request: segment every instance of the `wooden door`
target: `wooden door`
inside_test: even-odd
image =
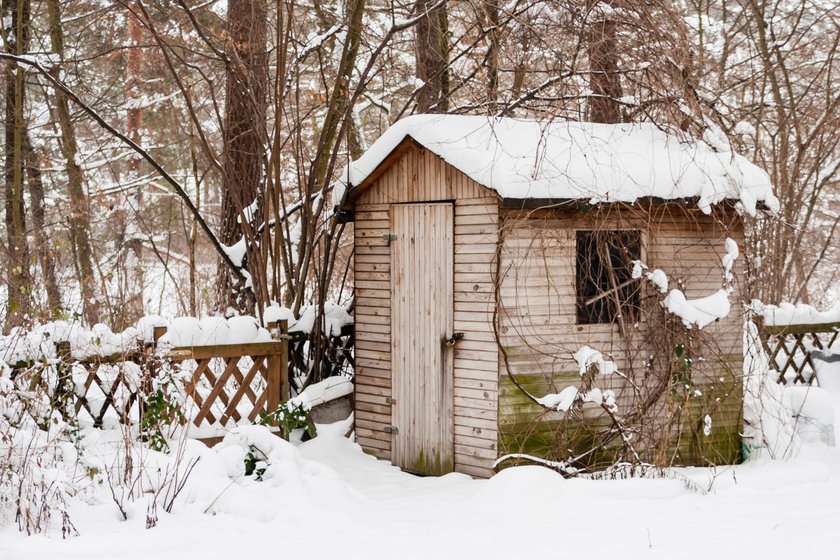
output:
[[[390,214],[391,231],[395,238],[391,240],[392,350],[392,462],[405,470],[421,474],[439,475],[453,471],[453,351],[445,343],[453,336],[454,212],[452,203],[392,204]]]

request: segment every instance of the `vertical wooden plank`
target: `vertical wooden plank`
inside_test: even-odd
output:
[[[290,396],[289,365],[289,353],[288,320],[281,320],[279,324],[281,339],[283,343],[281,347],[281,351],[279,356],[280,368],[279,367],[280,382],[279,386],[280,390],[279,399],[282,401],[288,400]]]
[[[266,389],[267,398],[266,403],[266,412],[270,413],[276,410],[279,406],[281,399],[281,366],[279,354],[271,354],[265,358],[266,360],[266,380],[267,384]],[[276,340],[281,340],[281,345],[285,346],[287,342],[278,336],[280,333],[280,326],[276,323],[269,323],[267,326],[272,337]]]
[[[402,399],[402,386],[404,351],[404,341],[402,337],[402,291],[404,287],[400,245],[402,241],[400,237],[404,229],[403,222],[403,206],[391,205],[390,212],[391,233],[396,235],[397,239],[393,240],[390,247],[391,257],[391,331],[392,401],[391,412],[392,424],[396,426],[402,425],[401,408],[392,404],[395,398],[398,405]],[[396,464],[400,464],[402,452],[397,434],[392,434],[391,439],[392,461]],[[400,165],[403,165],[404,158],[400,158]]]
[[[441,448],[450,452],[449,458],[443,458],[448,464],[450,469],[454,469],[454,349],[443,346],[443,339],[454,336],[454,205],[450,204],[443,207],[444,212],[441,235],[444,242],[440,245],[442,251],[439,283],[446,288],[441,292],[442,300],[437,308],[443,313],[442,322],[444,326],[443,335],[438,341],[442,348],[442,366],[444,371],[441,395],[441,417],[444,421],[439,423],[441,431]]]
[[[451,353],[443,343],[453,329],[454,211],[451,203],[407,204],[393,207],[391,213],[396,240],[392,242],[392,260],[394,267],[392,274],[392,394],[397,397],[393,410],[394,424],[398,430],[393,439],[393,462],[406,470],[426,474],[440,474],[452,471],[454,458],[452,401],[453,373]]]

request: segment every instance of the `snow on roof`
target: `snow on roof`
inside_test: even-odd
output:
[[[763,170],[728,148],[728,144],[709,139],[718,149],[703,141],[684,141],[648,123],[614,125],[560,121],[543,122],[523,119],[452,115],[415,115],[401,120],[390,127],[361,158],[350,164],[344,180],[353,186],[361,185],[402,141],[410,137],[477,182],[497,192],[504,199],[584,199],[593,202],[633,202],[645,196],[666,199],[699,198],[699,208],[708,213],[712,204],[728,199],[739,200],[747,212],[754,214],[758,201],[775,211],[778,207],[769,177]]]

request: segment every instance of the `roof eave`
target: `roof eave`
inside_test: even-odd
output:
[[[359,195],[363,192],[391,167],[395,161],[412,147],[424,148],[421,144],[407,133],[403,138],[394,148],[391,152],[380,161],[371,173],[369,173],[365,179],[357,185],[350,185],[342,209],[351,209]]]

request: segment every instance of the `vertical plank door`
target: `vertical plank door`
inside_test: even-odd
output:
[[[397,237],[391,241],[392,328],[391,333],[392,363],[392,462],[407,471],[431,475],[443,474],[453,471],[453,351],[447,347],[446,340],[453,335],[454,213],[452,203],[393,204],[390,211],[391,231]]]

